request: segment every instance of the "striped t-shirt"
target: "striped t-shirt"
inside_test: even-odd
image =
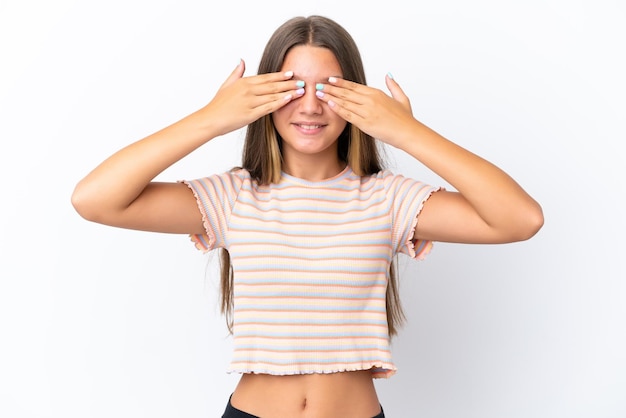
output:
[[[184,182],[192,189],[203,217],[206,234],[191,236],[197,248],[204,251],[225,247],[229,252],[234,275],[233,356],[229,372],[284,375],[366,370],[372,370],[373,377],[390,377],[396,370],[391,357],[385,302],[390,263],[397,252],[419,260],[431,250],[432,242],[412,240],[419,213],[425,201],[438,188],[386,171],[365,177],[358,176],[349,167],[331,179],[312,183],[283,173],[278,184],[260,185],[243,169]]]

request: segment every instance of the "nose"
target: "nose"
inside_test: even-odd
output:
[[[321,114],[323,110],[323,103],[316,95],[315,83],[308,84],[304,87],[305,91],[298,101],[300,107],[300,111],[305,114]]]

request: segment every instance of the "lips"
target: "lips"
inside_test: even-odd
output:
[[[314,124],[295,124],[300,128],[306,130],[312,130],[321,128],[324,125]]]
[[[315,134],[319,132],[328,125],[321,123],[317,122],[301,121],[299,122],[293,122],[293,126],[295,126],[300,132],[304,133]]]

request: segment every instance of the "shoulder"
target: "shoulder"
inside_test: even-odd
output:
[[[381,185],[386,188],[392,187],[393,185],[407,180],[414,181],[414,180],[408,178],[401,174],[396,173],[389,169],[384,169],[374,173],[367,175],[361,177],[361,183],[365,184],[369,183]]]
[[[383,170],[361,178],[361,183],[367,188],[376,189],[384,192],[389,196],[395,196],[399,198],[406,198],[413,195],[423,193],[429,194],[433,190],[439,189],[427,183],[407,176],[403,174],[397,173],[389,169],[383,169]]]
[[[182,180],[182,182],[193,188],[199,189],[219,191],[235,192],[243,188],[254,187],[255,183],[246,169],[237,167],[224,172],[208,175],[204,177],[188,180]]]
[[[246,169],[239,167],[235,167],[230,170],[220,173],[213,174],[203,178],[209,181],[218,181],[231,183],[238,184],[249,183],[253,182],[250,173]]]

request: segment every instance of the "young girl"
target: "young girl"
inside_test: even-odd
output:
[[[372,378],[391,376],[395,371],[388,344],[402,317],[391,263],[397,252],[422,259],[435,241],[466,243],[505,243],[530,239],[543,225],[542,209],[514,180],[494,165],[446,139],[413,118],[408,98],[389,74],[385,81],[391,95],[367,86],[359,52],[351,36],[338,23],[320,16],[292,18],[277,29],[267,44],[256,76],[244,77],[245,64],[242,60],[207,105],[177,122],[114,153],[77,184],[71,200],[75,208],[86,220],[137,230],[190,234],[199,250],[222,250],[222,307],[233,333],[234,355],[229,369],[242,375],[222,417],[309,418],[384,418]],[[165,183],[152,181],[159,173],[215,137],[248,126],[241,168],[191,181]],[[456,191],[447,191],[384,170],[375,139],[404,151],[452,185]]]

